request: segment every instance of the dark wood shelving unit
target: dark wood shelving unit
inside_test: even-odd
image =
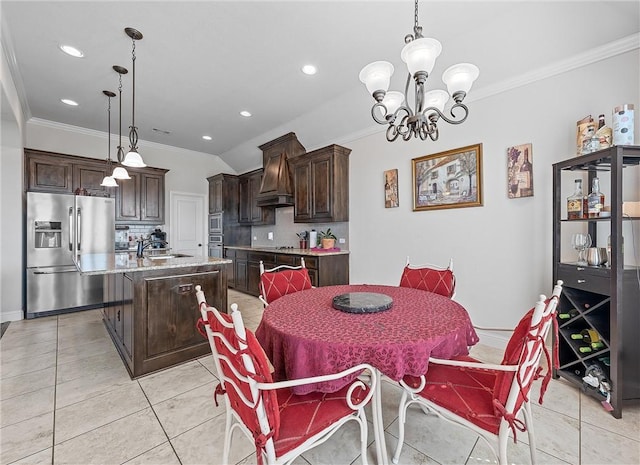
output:
[[[589,367],[595,364],[603,369],[611,385],[610,396],[611,414],[618,419],[622,416],[623,401],[640,398],[640,266],[624,264],[622,228],[625,222],[640,222],[640,217],[622,216],[623,200],[638,200],[634,199],[623,199],[623,169],[640,170],[640,146],[615,146],[589,154],[568,159],[553,165],[553,282],[559,279],[564,281],[564,289],[558,305],[558,315],[575,309],[570,318],[562,319],[558,316],[559,330],[558,342],[559,368],[553,372],[555,377],[562,376],[601,401],[607,398],[597,389],[585,387],[582,379]],[[570,179],[563,173],[576,171],[587,172],[586,196],[594,177],[608,177],[609,192],[605,192],[605,204],[611,204],[611,217],[568,220],[563,206],[567,200],[561,187]],[[594,246],[598,243],[598,234],[606,230],[611,239],[611,261],[605,266],[592,266],[576,263],[563,262],[561,252],[568,242],[561,230],[569,224],[583,223],[592,238]],[[588,352],[581,352],[580,348],[590,345],[570,336],[585,330],[597,330],[603,347],[593,348]],[[638,238],[628,237],[626,246],[637,252]]]

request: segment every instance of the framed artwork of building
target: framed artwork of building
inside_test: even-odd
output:
[[[507,169],[508,177],[507,190],[508,198],[512,199],[514,198],[529,197],[533,196],[533,176],[532,153],[532,144],[528,143],[507,148]]]
[[[414,211],[482,206],[483,202],[482,191],[482,144],[473,145],[421,157],[412,160]]]

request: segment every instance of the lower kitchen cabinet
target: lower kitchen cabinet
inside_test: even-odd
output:
[[[289,254],[243,249],[238,249],[227,247],[225,251],[225,257],[233,260],[234,276],[234,281],[229,283],[230,288],[258,297],[260,276],[259,264],[262,260],[266,269],[280,265],[299,266],[303,257],[309,273],[312,285],[316,287],[345,284],[349,284],[349,254],[336,254],[319,256],[313,255]]]
[[[200,285],[205,294],[208,303],[222,312],[227,312],[227,282],[225,264],[193,266],[176,269],[153,270],[105,275],[105,293],[104,320],[112,339],[133,379],[204,355],[210,351],[209,342],[197,332],[197,322],[200,317],[195,294],[195,286]]]

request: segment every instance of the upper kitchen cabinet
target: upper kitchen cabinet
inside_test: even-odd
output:
[[[298,223],[329,222],[341,222],[349,220],[349,159],[350,149],[334,144],[308,153],[293,159],[289,161],[293,170],[294,188],[294,222]]]
[[[99,196],[109,196],[109,189],[100,185],[106,173],[106,165],[104,161],[30,149],[25,149],[25,186],[27,191],[36,191],[54,193],[66,193],[73,194],[76,189],[85,189],[90,195]]]
[[[164,210],[165,190],[164,186],[165,174],[169,170],[147,167],[145,168],[127,168],[131,179],[119,182],[119,186],[116,190],[116,209],[115,218],[117,223],[142,223],[163,224],[165,220]]]
[[[225,223],[233,224],[238,222],[239,199],[238,198],[238,176],[229,174],[219,174],[206,179],[209,184],[209,214],[220,213],[224,213],[224,219]]]
[[[275,210],[272,208],[265,208],[258,206],[257,200],[262,181],[263,169],[258,169],[239,176],[238,180],[239,182],[238,190],[239,200],[239,214],[238,223],[246,225],[266,225],[275,224]]]

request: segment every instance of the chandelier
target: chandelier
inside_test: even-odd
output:
[[[117,183],[114,178],[111,174],[111,169],[112,163],[110,155],[111,153],[110,149],[111,133],[110,129],[111,117],[111,98],[116,96],[116,94],[112,92],[107,90],[103,90],[103,94],[108,97],[108,112],[107,110],[108,118],[108,156],[106,168],[106,174],[102,181],[100,185],[106,187],[118,187]]]
[[[397,91],[388,91],[391,77],[394,71],[393,65],[386,61],[377,61],[369,64],[360,71],[359,78],[376,101],[371,110],[372,117],[378,124],[387,125],[386,137],[389,142],[395,141],[400,135],[405,142],[417,136],[422,140],[430,139],[436,141],[439,135],[438,121],[443,120],[450,124],[462,124],[468,117],[468,107],[462,103],[479,73],[479,69],[474,64],[462,63],[451,66],[443,73],[442,80],[446,84],[448,92],[443,90],[432,90],[425,93],[425,84],[442,50],[442,45],[438,40],[431,38],[423,38],[422,27],[418,25],[418,0],[415,0],[414,32],[405,36],[405,45],[401,52],[401,58],[407,65],[408,73],[404,94]],[[414,81],[414,91],[415,100],[413,108],[406,102],[412,76]],[[450,95],[452,100],[449,110],[450,118],[444,112]]]
[[[122,146],[122,75],[128,73],[127,69],[118,65],[114,65],[112,68],[119,74],[119,85],[118,89],[119,93],[119,135],[117,151],[117,161],[122,164],[125,156]],[[122,166],[118,166],[113,170],[112,177],[116,179],[126,180],[131,179],[126,169]]]
[[[139,155],[137,146],[138,138],[137,128],[135,125],[135,64],[136,60],[135,49],[135,44],[136,40],[141,40],[143,37],[142,33],[133,28],[127,27],[124,32],[132,39],[132,122],[130,128],[129,137],[130,147],[129,151],[122,162],[123,166],[136,167],[145,167],[146,165],[140,155]]]

